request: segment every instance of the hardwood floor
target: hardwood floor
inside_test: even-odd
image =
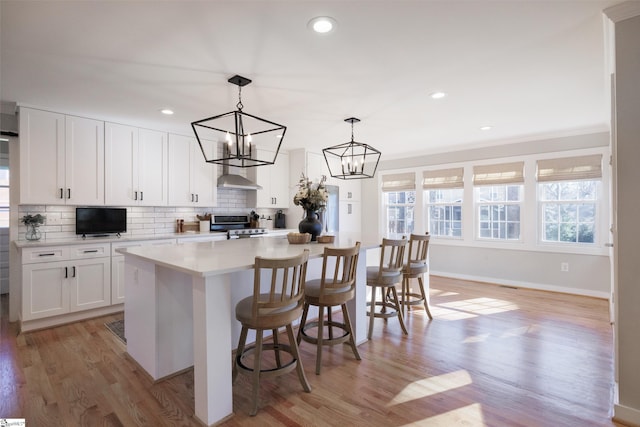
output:
[[[610,419],[613,388],[613,338],[605,300],[512,288],[431,276],[432,322],[421,309],[412,310],[406,320],[410,335],[404,336],[397,321],[376,319],[373,339],[358,347],[363,361],[357,362],[348,348],[336,347],[324,349],[322,375],[315,375],[315,346],[301,342],[303,364],[313,392],[304,394],[295,374],[262,381],[260,408],[257,417],[249,417],[250,382],[240,375],[234,385],[234,416],[224,426],[401,426],[406,425],[453,426],[616,426]],[[50,329],[17,335],[16,324],[8,324],[8,298],[3,295],[0,339],[0,418],[27,418],[27,426],[200,426],[193,416],[193,371],[153,385],[125,356],[125,347],[103,324],[123,317],[121,313]]]

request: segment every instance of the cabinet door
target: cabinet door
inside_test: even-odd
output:
[[[270,182],[271,192],[271,196],[273,199],[273,207],[278,208],[289,208],[289,192],[290,188],[289,183],[289,154],[281,151],[279,153],[274,166],[270,166],[271,172],[271,178]]]
[[[64,204],[65,178],[65,120],[64,115],[60,114],[20,107],[20,204]]]
[[[169,137],[168,148],[168,201],[170,206],[192,206],[195,199],[194,195],[190,188],[191,176],[191,160],[192,154],[191,145],[194,138],[170,134]]]
[[[104,122],[95,120],[71,116],[65,116],[66,127],[65,136],[66,141],[65,150],[65,157],[66,203],[76,205],[104,205],[105,200],[104,195]]]
[[[111,304],[115,304],[124,303],[125,299],[125,281],[124,277],[125,263],[125,256],[113,256],[111,263]]]
[[[167,205],[168,189],[167,190],[168,180],[167,174],[168,166],[168,145],[166,133],[143,129],[139,129],[138,166],[138,192],[137,196],[138,204],[149,206],[162,206]]]
[[[110,283],[111,271],[110,267],[111,257],[69,261],[69,311],[72,312],[86,310],[111,305],[111,281]]]
[[[262,189],[256,190],[256,208],[270,208],[274,206],[271,190],[271,169],[275,167],[274,165],[270,166],[259,166],[255,168],[256,183],[262,187]],[[257,149],[258,157],[263,159],[265,156],[265,151]]]
[[[216,202],[217,188],[217,170],[216,165],[205,161],[202,151],[198,142],[194,139],[192,143],[192,191],[195,195],[194,203],[199,206],[207,207],[211,206],[215,206]],[[207,153],[210,158],[215,158],[216,144],[212,141],[202,140],[203,148]]]
[[[128,205],[133,203],[134,197],[134,192],[138,185],[137,178],[137,167],[136,162],[138,146],[138,129],[134,127],[110,123],[105,123],[105,204],[110,205]]]
[[[289,158],[288,154],[280,151],[277,157],[274,165],[256,167],[256,183],[264,187],[260,190],[256,190],[256,208],[289,208]],[[273,157],[273,153],[265,150],[258,150],[258,155],[260,158]]]
[[[23,265],[22,270],[22,320],[24,321],[48,317],[68,313],[69,311],[68,284],[65,274],[69,275],[68,263],[64,261],[41,263]]]

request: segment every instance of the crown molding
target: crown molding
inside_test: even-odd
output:
[[[640,16],[640,1],[634,0],[629,0],[611,7],[604,9],[604,14],[615,23],[631,18],[638,16]]]

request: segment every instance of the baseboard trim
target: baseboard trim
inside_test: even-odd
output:
[[[640,427],[640,410],[628,407],[623,405],[615,404],[614,407],[614,412],[613,421],[632,427]]]
[[[513,280],[508,280],[491,277],[477,276],[460,274],[431,270],[430,275],[439,276],[463,280],[476,281],[523,288],[570,294],[597,298],[609,300],[610,296],[607,292],[556,286],[551,285]]]
[[[124,304],[117,304],[109,306],[83,311],[65,314],[56,316],[30,320],[24,320],[20,319],[20,331],[21,333],[54,327],[76,322],[82,320],[99,317],[124,311]]]

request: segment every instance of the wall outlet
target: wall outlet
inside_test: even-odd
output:
[[[569,270],[569,263],[567,262],[562,262],[560,266],[561,273],[562,272],[568,272]]]

